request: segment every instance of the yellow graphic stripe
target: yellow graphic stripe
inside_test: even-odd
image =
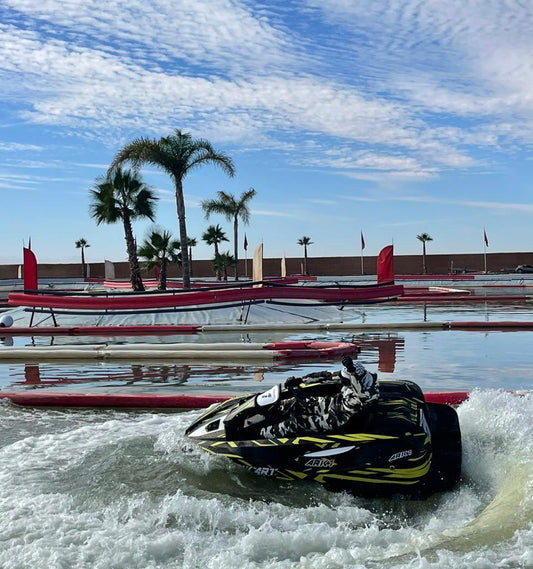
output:
[[[382,435],[376,434],[348,434],[346,435],[332,435],[332,439],[339,439],[345,441],[362,441],[385,440],[393,440],[399,438],[395,436]]]
[[[303,479],[307,478],[308,476],[308,474],[301,472],[294,471],[290,470],[288,470],[284,472],[286,472],[294,478]]]
[[[383,473],[386,477],[403,478],[407,478],[420,477],[425,475],[429,471],[431,463],[431,459],[430,458],[418,467],[410,468],[398,469],[392,470],[384,468],[370,468],[369,470],[370,472]]]
[[[343,480],[355,482],[362,482],[374,484],[392,484],[402,486],[413,485],[418,483],[419,479],[413,480],[398,480],[384,479],[366,478],[354,476],[338,474],[329,474],[327,475],[319,475],[313,479],[320,483],[324,483],[329,479]]]

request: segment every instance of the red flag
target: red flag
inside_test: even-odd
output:
[[[365,248],[365,242],[364,237],[361,231],[361,250],[364,250]]]
[[[34,253],[28,248],[23,247],[24,285],[24,290],[38,290],[37,262]]]
[[[487,248],[489,245],[487,236],[485,230],[484,231],[484,243]]]
[[[380,252],[378,256],[377,263],[377,280],[378,284],[386,282],[394,282],[393,259],[393,247],[394,246],[390,245],[383,248]]]
[[[248,247],[248,243],[247,238],[245,233],[244,240],[244,249],[246,252]]]

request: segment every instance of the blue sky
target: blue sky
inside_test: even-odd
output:
[[[209,224],[219,222],[231,238],[231,224],[216,216],[206,221],[198,203],[221,190],[238,195],[252,186],[258,193],[251,203],[251,224],[240,229],[252,248],[262,240],[266,257],[302,255],[296,240],[305,235],[311,237],[310,256],[360,255],[360,231],[364,234],[368,256],[393,241],[396,254],[419,254],[422,247],[415,235],[425,232],[433,237],[427,252],[445,254],[482,252],[484,227],[489,240],[488,252],[533,251],[533,7],[530,2],[493,0],[282,0],[278,1],[210,0],[130,0],[126,2],[87,0],[0,0],[0,190],[2,209],[0,263],[19,263],[29,236],[39,262],[78,262],[80,256],[73,243],[82,236],[89,241],[88,262],[126,260],[122,226],[96,226],[89,214],[89,190],[121,146],[138,136],[163,137],[177,128],[209,141],[233,158],[238,173],[231,180],[213,166],[198,170],[185,179],[188,233],[199,240],[193,258],[211,258],[212,251],[199,238]],[[172,184],[166,176],[152,168],[143,170],[143,179],[158,192],[157,223],[178,235]],[[133,228],[140,241],[151,224],[139,221]]]

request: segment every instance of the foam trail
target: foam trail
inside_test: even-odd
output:
[[[394,547],[376,551],[369,557],[368,562],[382,562],[385,566],[408,563],[416,556],[418,560],[438,564],[443,557],[470,559],[485,548],[493,548],[498,544],[506,544],[502,547],[513,547],[513,542],[524,538],[531,543],[533,523],[533,426],[530,418],[533,413],[533,398],[530,392],[523,397],[517,397],[505,392],[486,391],[474,393],[468,402],[462,405],[459,409],[463,438],[464,468],[463,481],[459,488],[448,497],[444,505],[448,512],[440,510],[428,522],[425,531],[413,532],[405,542]],[[517,567],[528,567],[533,558],[531,546],[520,554],[528,558],[517,563]],[[479,511],[468,520],[468,510]],[[452,512],[454,508],[458,511],[455,518]],[[444,518],[448,527],[442,527]],[[490,503],[482,507],[487,498]]]

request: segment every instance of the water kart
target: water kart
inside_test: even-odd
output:
[[[411,381],[379,380],[380,397],[371,409],[355,416],[338,432],[317,433],[313,432],[299,432],[288,438],[265,438],[260,435],[261,428],[282,420],[279,402],[289,397],[320,396],[341,388],[340,381],[328,382],[302,383],[295,389],[277,385],[265,393],[239,396],[211,406],[186,429],[186,436],[208,452],[226,457],[259,475],[284,480],[306,480],[318,482],[333,491],[344,491],[363,496],[372,496],[400,494],[423,498],[433,493],[450,489],[459,481],[461,470],[461,435],[457,414],[454,408],[443,404],[426,402],[420,387]]]

